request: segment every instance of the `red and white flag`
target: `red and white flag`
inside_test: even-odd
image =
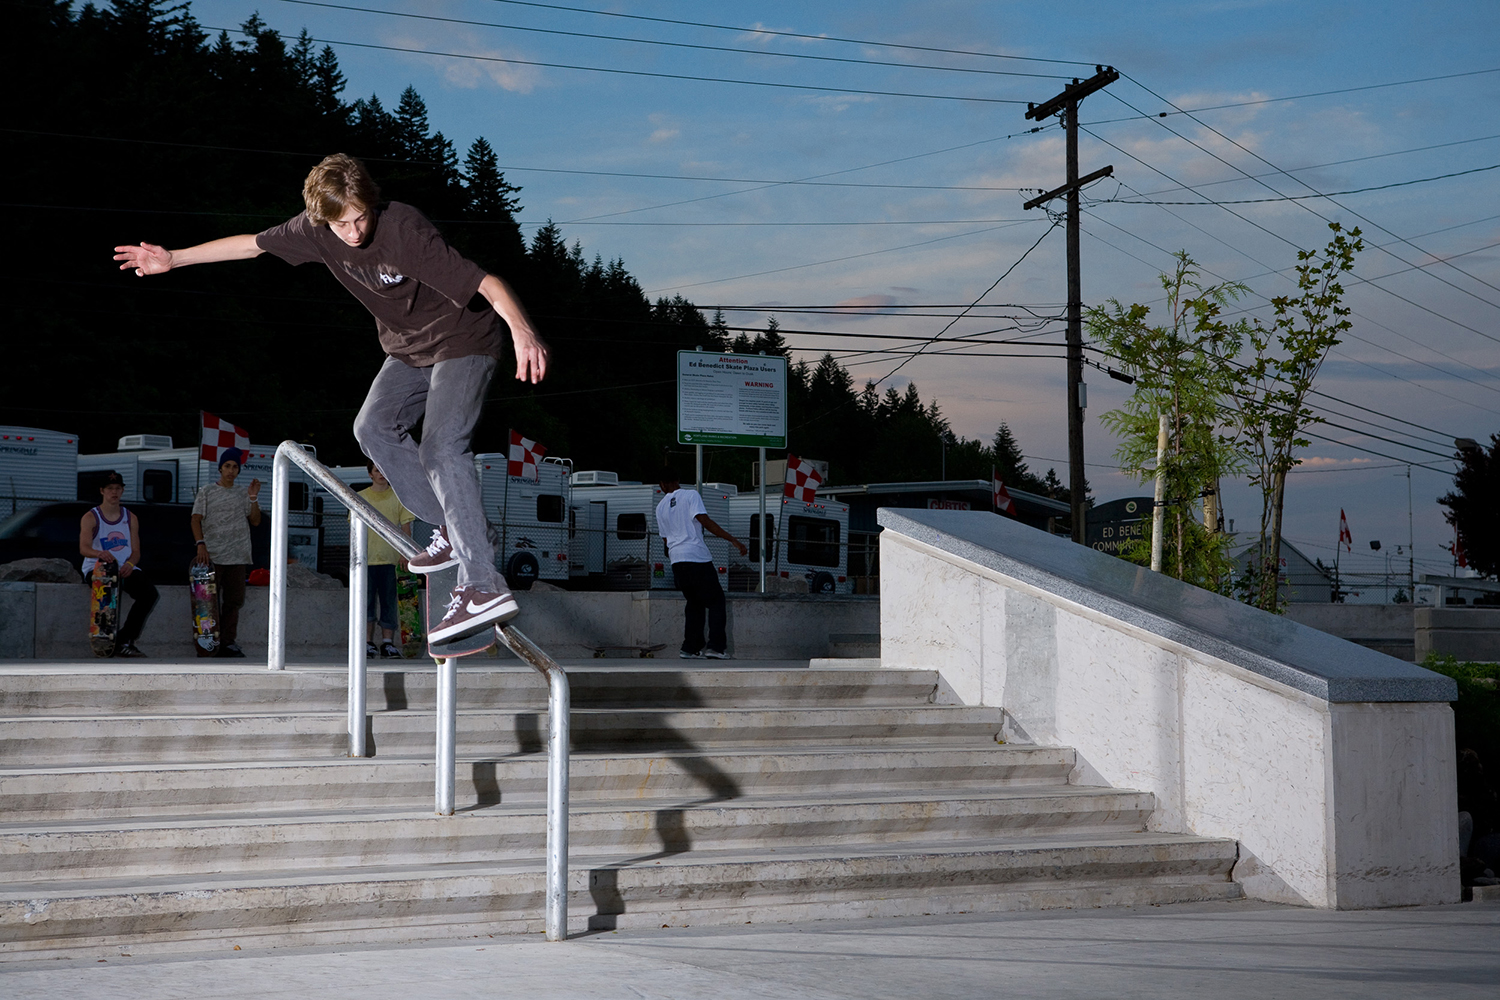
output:
[[[248,431],[205,411],[200,411],[202,427],[202,442],[200,451],[201,459],[216,463],[223,451],[231,447],[247,451],[250,447],[250,437]]]
[[[797,456],[788,454],[784,490],[784,496],[810,503],[815,500],[816,491],[822,480],[822,475],[810,461],[801,460]]]
[[[992,496],[994,512],[1016,517],[1016,513],[1014,500],[1010,496],[1004,484],[998,477],[997,471],[992,468]]]
[[[1345,510],[1341,509],[1340,516],[1340,525],[1339,542],[1345,546],[1347,551],[1352,552],[1352,536],[1348,526],[1344,511]]]
[[[510,443],[508,457],[508,475],[515,477],[527,478],[539,482],[539,463],[547,448],[525,437],[513,429],[510,433]]]
[[[1466,555],[1462,541],[1461,535],[1455,534],[1455,540],[1453,544],[1452,551],[1457,567],[1466,569],[1468,565]]]

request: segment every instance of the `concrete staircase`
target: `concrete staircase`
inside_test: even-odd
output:
[[[433,816],[434,672],[413,663],[370,671],[372,759],[346,758],[343,669],[9,668],[0,672],[0,955],[18,957],[407,940],[543,930],[546,690],[530,668],[486,665],[460,668],[458,813]],[[570,931],[1236,898],[1234,841],[1147,832],[1154,801],[1150,793],[1068,784],[1075,754],[1067,748],[1001,745],[997,711],[953,704],[935,672],[840,668],[610,666],[572,668]]]

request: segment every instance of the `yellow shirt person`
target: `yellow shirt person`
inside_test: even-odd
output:
[[[404,566],[403,557],[383,538],[371,530],[368,534],[368,554],[367,655],[376,656],[377,650],[374,641],[374,630],[378,617],[383,639],[378,655],[384,658],[401,658],[401,653],[394,640],[398,620],[396,575],[398,566]],[[409,536],[415,515],[405,508],[378,467],[371,461],[367,465],[373,484],[359,493],[387,519]]]

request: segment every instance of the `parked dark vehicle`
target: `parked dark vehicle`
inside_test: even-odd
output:
[[[78,549],[81,517],[95,504],[83,502],[60,502],[20,511],[0,522],[0,564],[27,558],[60,558],[69,561],[75,569],[81,569],[83,557]],[[137,516],[144,559],[139,564],[157,584],[185,583],[189,565],[197,552],[191,528],[191,504],[127,503],[125,507]],[[254,566],[263,568],[269,561],[270,517],[264,517],[260,526],[251,529]]]

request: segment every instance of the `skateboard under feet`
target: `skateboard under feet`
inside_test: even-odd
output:
[[[435,661],[450,658],[471,655],[489,650],[499,642],[498,630],[499,626],[491,624],[469,635],[461,636],[442,642],[429,642],[428,651]],[[426,574],[426,634],[430,635],[432,631],[440,622],[446,608],[446,602],[458,580],[458,566]]]

